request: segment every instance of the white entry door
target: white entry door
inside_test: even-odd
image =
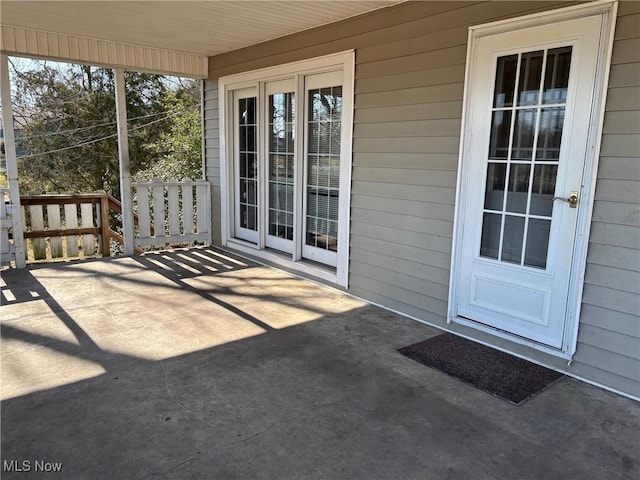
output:
[[[466,132],[467,142],[460,196],[464,205],[458,239],[461,244],[457,261],[457,296],[454,315],[554,348],[562,346],[578,214],[583,202],[591,202],[581,187],[590,128],[601,22],[599,15],[486,36],[478,38]]]

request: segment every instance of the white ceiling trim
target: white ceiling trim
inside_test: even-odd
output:
[[[174,51],[119,42],[96,39],[13,26],[2,25],[2,53],[13,55],[89,64],[138,71],[142,71],[203,79],[208,76],[208,56]]]

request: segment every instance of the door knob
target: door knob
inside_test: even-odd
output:
[[[569,196],[568,198],[560,197],[554,197],[553,200],[560,200],[569,203],[570,208],[577,208],[578,200],[578,191],[571,191]]]

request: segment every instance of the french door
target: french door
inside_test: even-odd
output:
[[[266,248],[290,255],[294,261],[306,259],[333,267],[337,267],[338,236],[339,228],[341,151],[343,102],[343,71],[336,71],[293,76],[285,79],[261,82],[254,87],[233,90],[233,188],[234,237],[255,244],[258,249]]]
[[[254,243],[258,242],[259,203],[258,146],[258,104],[257,91],[254,87],[234,91],[235,134],[234,139],[234,176],[235,180],[234,191],[235,214],[234,223],[235,227],[234,232],[236,237]]]
[[[458,274],[456,315],[557,349],[562,348],[579,206],[590,200],[581,188],[592,113],[601,19],[593,16],[481,37],[478,41],[470,124],[466,127],[471,142],[464,152],[466,187],[461,193],[464,209],[460,253],[457,263]]]

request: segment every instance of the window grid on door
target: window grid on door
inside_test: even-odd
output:
[[[484,202],[480,256],[527,267],[546,268],[553,202],[560,152],[571,55],[571,46],[509,55],[498,58],[491,115],[492,119]]]
[[[257,231],[258,205],[258,178],[257,121],[256,113],[257,102],[255,97],[239,99],[238,103],[239,123],[238,127],[239,169],[238,181],[239,197],[239,221],[240,227],[250,230]]]
[[[295,128],[295,96],[293,92],[269,95],[269,140],[268,144],[269,170],[269,235],[292,240],[294,233],[294,167],[295,161],[294,150]]]
[[[329,251],[337,251],[339,194],[340,148],[342,101],[342,86],[328,87],[308,91],[309,109],[308,122],[307,170],[306,193],[306,244]]]

